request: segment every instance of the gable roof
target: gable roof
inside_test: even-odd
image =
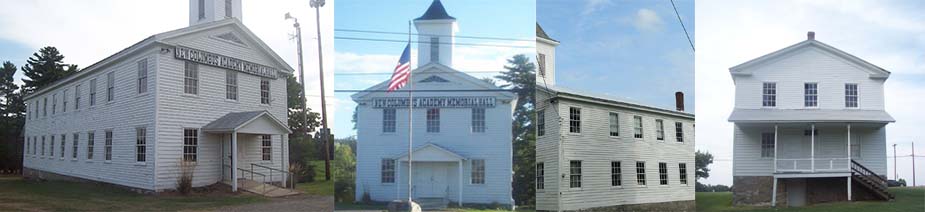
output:
[[[451,20],[455,20],[456,19],[448,14],[440,0],[434,0],[432,3],[423,15],[413,20],[445,20],[447,19]]]
[[[122,59],[123,58],[136,53],[149,46],[158,44],[171,46],[172,44],[164,40],[224,26],[231,26],[243,32],[245,38],[256,43],[258,48],[271,57],[277,64],[281,72],[289,74],[295,70],[273,51],[267,45],[235,18],[227,18],[217,21],[209,22],[156,34],[148,37],[105,58],[63,79],[58,80],[46,87],[33,92],[25,96],[23,100],[28,100],[34,97],[54,89],[86,75],[97,71]]]
[[[537,92],[545,92],[551,94],[550,100],[557,98],[566,98],[571,100],[587,102],[587,103],[611,105],[644,111],[668,115],[690,119],[694,119],[694,114],[680,111],[645,105],[640,103],[636,103],[627,99],[618,97],[575,90],[558,86],[546,85],[536,85]]]
[[[782,57],[802,49],[814,47],[836,56],[842,58],[863,68],[869,71],[871,78],[889,78],[890,72],[882,68],[846,52],[814,39],[814,37],[779,50],[773,52],[732,67],[729,69],[732,75],[750,75],[753,70],[751,67]]]
[[[457,78],[462,80],[465,82],[481,89],[488,89],[497,90],[502,89],[497,86],[484,81],[439,63],[430,63],[412,70],[413,78],[408,80],[416,80],[412,83],[416,83],[427,78],[419,78],[429,73],[440,73],[443,79],[448,79]],[[377,92],[381,92],[386,89],[390,80],[386,80],[354,94],[350,96],[355,101]],[[511,91],[497,91],[502,95],[511,98],[517,98]],[[397,92],[406,91],[410,89],[408,85],[398,90]]]
[[[547,39],[553,41],[558,42],[557,40],[553,39],[547,35],[547,34],[543,29],[537,22],[536,24],[536,36],[540,38]]]
[[[434,143],[429,142],[425,144],[413,149],[412,153],[416,153],[423,150],[429,149],[433,149],[441,153],[445,154],[453,159],[458,160],[463,160],[467,159],[466,157]],[[400,161],[408,159],[403,159],[408,156],[409,152],[404,152],[392,158]],[[411,159],[414,160],[414,158]]]
[[[264,110],[265,111],[259,111],[237,112],[229,113],[209,123],[202,127],[203,132],[214,132],[233,131],[238,129],[246,125],[252,121],[262,116],[270,117],[278,126],[283,128],[290,133],[292,132],[278,119],[268,112]]]

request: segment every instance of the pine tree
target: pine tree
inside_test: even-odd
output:
[[[68,65],[63,63],[64,56],[54,47],[50,46],[42,48],[27,60],[27,64],[21,68],[26,78],[23,79],[24,84],[23,89],[28,93],[42,88],[53,83],[58,80],[66,77],[78,71],[77,65]]]
[[[507,69],[495,78],[506,83],[501,85],[502,88],[513,90],[517,96],[518,100],[515,106],[513,125],[512,129],[513,137],[513,169],[514,173],[513,192],[514,198],[516,205],[535,205],[535,131],[534,126],[535,120],[534,99],[535,89],[535,64],[526,56],[521,54],[513,57],[507,60],[508,64],[503,68]]]
[[[18,89],[17,85],[13,83],[13,76],[17,70],[16,66],[12,63],[8,61],[5,61],[0,68],[0,97],[4,101],[0,101],[0,116],[6,117],[10,102],[10,98],[14,95],[14,92]]]

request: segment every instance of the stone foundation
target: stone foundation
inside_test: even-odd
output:
[[[22,176],[25,180],[40,181],[65,181],[70,182],[89,183],[123,189],[143,194],[152,194],[157,193],[151,190],[144,189],[131,187],[93,180],[60,174],[24,167]]]
[[[733,205],[740,206],[740,205],[749,206],[770,206],[773,184],[773,176],[734,176],[732,189],[733,195]],[[777,205],[786,205],[786,198],[784,186],[778,183],[777,200]]]
[[[809,205],[821,203],[847,201],[847,177],[830,177],[828,178],[806,178],[792,179],[782,178],[778,179],[777,202],[777,206],[786,208],[788,199],[786,186],[790,185],[801,186],[805,187],[806,197],[806,204]],[[770,206],[771,200],[771,190],[773,186],[773,177],[769,176],[735,176],[733,184],[733,205],[764,206]],[[873,200],[878,200],[876,196],[869,190],[856,182],[852,182],[852,197],[853,201]]]

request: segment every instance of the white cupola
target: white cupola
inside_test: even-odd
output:
[[[418,66],[436,62],[446,66],[452,67],[452,60],[453,44],[455,40],[454,35],[457,30],[456,19],[448,14],[445,9],[440,0],[434,0],[428,9],[421,17],[414,19],[414,23],[418,34]]]
[[[227,18],[235,18],[242,22],[242,11],[241,7],[242,5],[241,0],[190,0],[189,9],[189,22],[190,26],[196,25],[202,23],[206,23],[221,20]]]

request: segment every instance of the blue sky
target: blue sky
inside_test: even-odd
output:
[[[776,1],[698,1],[696,7],[697,36],[698,50],[696,61],[697,123],[697,149],[710,151],[714,156],[710,177],[701,181],[710,184],[732,184],[732,124],[726,121],[734,105],[734,86],[728,68],[805,40],[807,31],[814,31],[816,39],[893,72],[886,82],[884,91],[886,111],[898,121],[887,125],[887,177],[893,178],[892,145],[896,143],[898,175],[912,184],[911,157],[902,157],[911,153],[911,141],[919,141],[915,148],[919,156],[925,153],[925,131],[921,130],[925,123],[925,115],[920,108],[925,103],[925,57],[925,12],[925,2],[914,0],[861,1],[845,0],[821,0],[813,1],[780,0]],[[918,185],[925,183],[925,169],[916,169]],[[920,157],[917,164],[925,164],[925,158]]]
[[[674,110],[674,92],[681,91],[685,93],[686,111],[694,112],[694,54],[675,13],[669,1],[614,1],[600,0],[578,1],[537,0],[537,20],[550,37],[561,42],[556,51],[557,85],[590,92],[625,98],[631,101]],[[694,1],[678,0],[675,2],[682,20],[694,40]]]
[[[457,19],[458,29],[457,36],[498,37],[502,38],[523,39],[523,41],[513,41],[457,38],[456,43],[470,43],[527,46],[531,48],[467,46],[458,45],[454,47],[454,68],[464,72],[502,71],[505,60],[517,54],[526,54],[532,58],[535,53],[534,44],[535,3],[531,0],[502,1],[480,0],[445,0],[441,1],[449,14]],[[389,79],[391,73],[406,43],[363,41],[336,39],[334,61],[335,65],[334,90],[361,90]],[[408,21],[423,15],[432,1],[411,0],[391,1],[370,1],[344,0],[336,2],[334,28],[394,32],[408,32]],[[354,93],[335,92],[334,107],[329,107],[329,112],[334,112],[332,131],[336,137],[341,138],[356,134],[351,119],[356,104],[348,97]],[[400,40],[407,40],[407,35],[374,34],[336,31],[334,36]],[[473,75],[480,78],[494,76],[490,73],[474,73]],[[412,45],[412,61],[416,61],[416,45]],[[349,73],[367,73],[363,75],[347,74]],[[412,66],[417,66],[416,62],[412,62]]]

